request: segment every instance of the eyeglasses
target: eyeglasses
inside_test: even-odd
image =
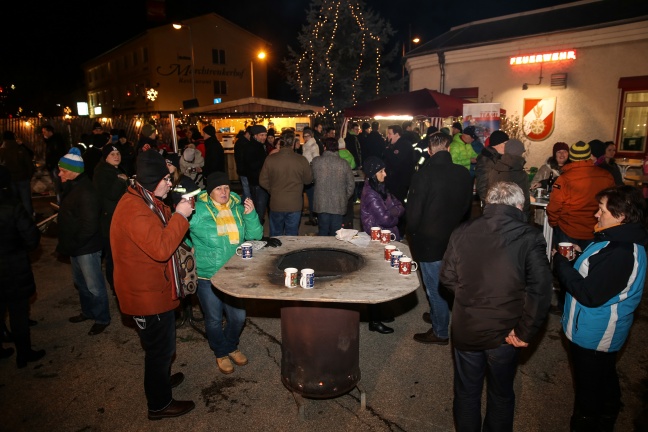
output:
[[[164,177],[163,180],[169,183],[173,182],[172,181],[171,177],[169,175],[168,177]]]

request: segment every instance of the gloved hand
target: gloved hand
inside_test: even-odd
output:
[[[279,239],[270,237],[263,237],[261,240],[267,242],[266,247],[277,247],[282,245],[281,241]]]

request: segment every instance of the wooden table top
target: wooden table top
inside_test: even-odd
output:
[[[239,298],[245,298],[342,303],[359,303],[376,304],[402,297],[416,290],[420,285],[419,277],[416,271],[406,276],[400,275],[398,269],[392,269],[388,262],[384,260],[384,246],[377,242],[372,242],[365,248],[331,237],[305,236],[278,236],[283,245],[275,248],[266,247],[253,253],[253,259],[245,260],[235,254],[211,279],[213,285],[223,292]],[[365,263],[356,271],[336,279],[315,280],[314,289],[288,288],[283,285],[283,270],[277,267],[278,260],[287,253],[310,248],[326,248],[352,252],[361,256]],[[403,254],[411,257],[409,249],[404,243],[392,242]],[[317,277],[317,262],[308,266],[314,269]]]

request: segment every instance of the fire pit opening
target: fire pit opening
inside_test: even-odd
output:
[[[285,254],[277,262],[276,267],[283,277],[284,268],[293,267],[298,269],[309,268],[314,269],[315,275],[315,279],[333,279],[341,277],[347,274],[358,270],[364,266],[365,262],[363,257],[355,253],[343,250],[330,248],[312,248],[299,250]]]

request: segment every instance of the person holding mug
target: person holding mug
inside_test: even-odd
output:
[[[402,203],[386,189],[385,182],[387,175],[385,171],[385,163],[377,157],[371,156],[364,161],[363,168],[366,178],[362,192],[360,213],[363,230],[371,236],[371,227],[377,227],[391,231],[390,236],[394,236],[396,241],[401,239],[400,233],[397,226],[400,218],[406,212]],[[376,331],[383,334],[392,333],[393,329],[385,325],[380,321],[391,322],[394,318],[381,320],[379,305],[369,305],[368,310],[370,319],[369,326],[369,331]]]
[[[215,355],[219,370],[226,375],[234,372],[233,363],[239,366],[247,364],[247,357],[238,349],[240,334],[245,323],[246,313],[241,301],[218,290],[211,282],[211,277],[235,254],[237,249],[244,241],[262,239],[263,229],[251,198],[242,200],[240,196],[230,190],[230,180],[225,172],[213,172],[206,178],[206,190],[196,197],[195,212],[190,221],[190,239],[195,251],[196,265],[198,280],[197,294],[205,316],[205,325],[208,342]],[[223,313],[227,319],[223,327]]]
[[[594,241],[588,245],[576,259],[572,261],[554,251],[554,270],[561,284],[567,291],[562,318],[562,326],[569,343],[575,392],[574,410],[571,419],[570,431],[613,430],[621,405],[621,391],[616,366],[617,354],[623,347],[633,322],[634,313],[641,300],[645,280],[647,261],[645,248],[648,243],[648,233],[645,227],[645,204],[641,191],[631,186],[624,185],[607,188],[595,195],[599,203]],[[580,248],[576,244],[573,248],[580,253]]]

